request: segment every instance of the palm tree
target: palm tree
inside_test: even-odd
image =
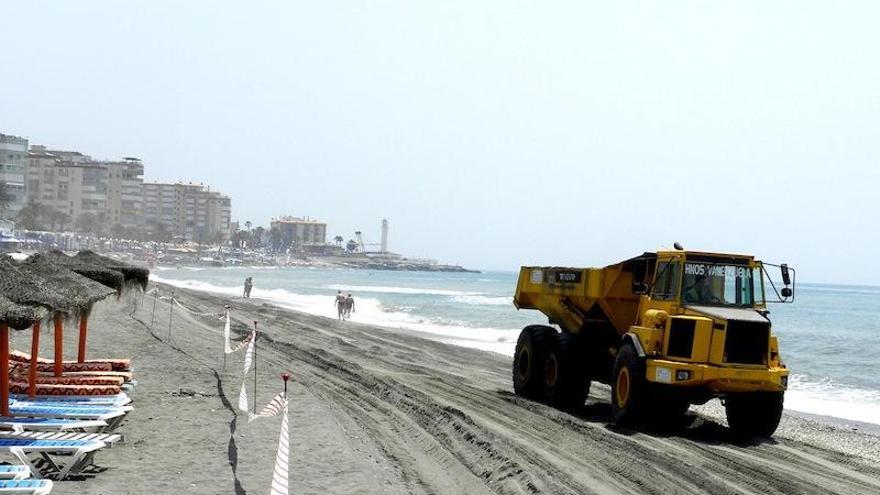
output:
[[[350,253],[354,253],[358,248],[358,243],[353,240],[349,240],[346,245],[346,250]]]
[[[341,246],[341,245],[344,240],[344,239],[342,236],[338,235],[336,236],[335,236],[334,240],[337,246]]]
[[[248,220],[249,221],[245,221],[245,226],[247,231],[250,231],[252,226],[252,222]]]

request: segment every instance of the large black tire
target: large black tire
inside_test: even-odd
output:
[[[622,425],[630,425],[642,421],[644,416],[644,408],[650,394],[645,377],[645,363],[638,355],[632,345],[627,343],[620,348],[614,364],[611,387],[612,416],[615,423]]]
[[[774,434],[780,421],[783,408],[784,392],[756,392],[743,394],[734,394],[727,396],[725,400],[726,414],[730,429],[736,436],[744,438],[755,437],[769,438]]]
[[[545,380],[544,387],[546,401],[555,406],[562,409],[571,409],[580,408],[585,403],[591,383],[587,373],[586,356],[582,345],[579,336],[563,331],[549,347],[545,367]]]
[[[532,325],[526,327],[521,331],[516,346],[512,369],[514,390],[517,395],[533,399],[540,400],[544,398],[545,369],[549,347],[555,343],[557,333],[554,328],[541,325]]]

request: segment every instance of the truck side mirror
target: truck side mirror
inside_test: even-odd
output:
[[[784,284],[787,286],[791,284],[790,276],[789,271],[787,264],[781,264],[780,267],[782,279]]]

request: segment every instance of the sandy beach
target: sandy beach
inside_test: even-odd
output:
[[[580,410],[568,414],[512,395],[509,359],[500,355],[443,344],[404,330],[389,330],[302,314],[250,301],[175,289],[179,302],[189,310],[169,307],[169,300],[129,296],[99,304],[92,315],[88,357],[131,357],[136,370],[135,409],[118,429],[126,441],[99,453],[89,476],[56,483],[56,494],[268,494],[280,424],[279,417],[249,422],[236,411],[241,377],[241,353],[229,355],[224,369],[221,314],[224,304],[233,304],[233,340],[241,340],[256,319],[262,332],[257,349],[259,407],[282,389],[281,372],[290,371],[290,493],[359,494],[678,493],[880,493],[880,435],[868,426],[786,415],[773,441],[743,444],[729,437],[720,406],[711,404],[692,411],[687,428],[673,431],[631,431],[611,426],[607,386],[593,385],[589,402]],[[31,332],[13,333],[14,348],[27,350]],[[69,325],[66,356],[75,356],[75,327]],[[47,336],[41,354],[51,356],[51,339]],[[170,287],[158,286],[162,294],[170,294]]]

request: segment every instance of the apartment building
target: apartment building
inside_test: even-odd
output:
[[[126,228],[140,228],[143,224],[143,164],[137,158],[125,158],[120,161],[98,161],[78,152],[49,150],[44,146],[34,145],[28,154],[26,178],[27,198],[35,201],[48,209],[66,213],[74,222],[86,213],[93,215],[109,227],[119,225]]]
[[[163,229],[170,233],[174,238],[207,242],[230,239],[231,231],[231,202],[230,198],[202,184],[182,183],[146,182],[143,186],[143,218],[148,231]]]
[[[277,228],[281,233],[282,245],[287,246],[292,246],[296,248],[305,248],[306,246],[321,245],[326,244],[326,223],[308,218],[286,216],[271,220],[270,228],[274,229]]]
[[[68,215],[73,223],[83,214],[88,213],[106,222],[108,205],[108,171],[88,156],[78,152],[66,151],[49,151],[45,146],[33,145],[28,153],[26,179],[27,200],[32,200],[48,210],[62,212]]]
[[[0,181],[4,184],[9,197],[9,201],[4,210],[0,212],[0,216],[13,219],[25,204],[25,171],[28,152],[28,140],[17,136],[0,134]]]

